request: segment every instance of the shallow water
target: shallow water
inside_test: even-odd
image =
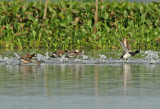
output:
[[[159,105],[160,95],[159,89],[160,91],[160,74],[159,72],[160,68],[160,64],[132,64],[120,63],[122,64],[104,65],[82,65],[84,64],[68,65],[63,64],[55,65],[14,65],[0,65],[0,102],[0,108],[3,109],[43,109],[47,108],[64,109],[89,109],[87,108],[97,109],[149,109],[153,107],[158,109]]]

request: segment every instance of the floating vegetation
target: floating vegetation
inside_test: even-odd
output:
[[[117,2],[115,1],[111,2],[107,1],[103,2],[99,2],[98,7],[98,21],[96,25],[96,33],[93,33],[94,27],[95,2],[89,2],[67,1],[63,0],[56,2],[48,2],[45,19],[43,19],[45,4],[44,2],[30,2],[17,0],[13,1],[0,1],[0,46],[4,48],[10,48],[12,49],[17,48],[21,49],[25,48],[29,49],[34,48],[48,48],[61,49],[84,48],[95,48],[104,49],[109,48],[115,49],[120,48],[118,38],[127,37],[130,43],[133,48],[146,49],[159,49],[160,41],[160,18],[159,20],[160,12],[160,2],[144,3],[129,2],[125,1]]]

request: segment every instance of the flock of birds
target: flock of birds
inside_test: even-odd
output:
[[[83,50],[78,51],[80,50],[70,50],[72,51],[66,50],[61,50],[53,52],[53,54],[49,57],[54,58],[65,56],[65,58],[73,58],[81,56],[85,53],[84,52]],[[124,37],[123,40],[123,42],[119,40],[120,44],[122,47],[124,51],[123,55],[119,58],[127,61],[127,59],[137,54],[138,53],[140,53],[140,50],[137,50],[134,52],[131,51],[131,48],[127,39],[127,38]],[[32,54],[27,54],[23,56],[18,59],[25,64],[32,63],[32,62],[36,64],[41,64],[41,60],[39,60],[37,59],[37,55],[35,54],[30,55]]]
[[[73,58],[81,56],[85,53],[84,52],[83,50],[78,51],[80,50],[71,50],[73,51],[65,50],[61,50],[53,52],[53,54],[49,57],[54,58],[56,58],[61,57],[65,55],[65,58]],[[27,54],[23,56],[18,59],[25,64],[31,63],[32,62],[36,64],[41,64],[41,60],[39,60],[37,59],[37,55],[35,54],[30,55],[32,54]]]

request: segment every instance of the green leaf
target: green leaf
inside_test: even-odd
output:
[[[144,12],[144,7],[142,5],[140,8],[140,13],[143,14]]]
[[[67,21],[68,25],[72,20],[72,18],[69,14],[67,17]]]
[[[59,16],[63,21],[65,17],[64,18],[64,13],[60,12],[62,13],[59,13]]]
[[[128,13],[126,9],[124,12],[124,17],[126,18],[128,15]]]
[[[109,14],[106,12],[105,11],[104,18],[106,21],[109,17]]]
[[[146,19],[146,13],[143,13],[141,17],[141,18],[144,22]]]
[[[61,23],[59,24],[63,27],[66,27],[66,23]]]

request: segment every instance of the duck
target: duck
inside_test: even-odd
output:
[[[27,59],[22,58],[18,59],[25,64],[31,63],[32,61],[30,59],[26,58]]]
[[[27,55],[23,55],[19,60],[25,64],[31,63],[32,61],[30,60],[34,57],[36,57],[36,54],[31,54],[33,55],[29,54],[25,54]]]
[[[128,59],[129,58],[134,56],[139,53],[140,53],[140,50],[137,50],[134,52],[131,51],[131,48],[128,41],[126,37],[125,38],[124,36],[123,41],[122,43],[119,39],[120,44],[124,51],[123,55],[119,58],[127,61]]]
[[[81,56],[85,53],[84,52],[83,50],[78,51],[80,50],[71,50],[73,51],[69,51],[69,53],[64,57],[69,58],[73,58]]]
[[[70,50],[61,50],[59,51],[54,51],[52,55],[50,56],[53,58],[55,58],[60,57],[66,53],[70,52],[68,51]]]
[[[24,55],[20,58],[25,59],[31,59],[32,57],[36,57],[38,55],[34,54],[30,55],[32,54],[27,54],[25,55]]]
[[[33,58],[32,56],[31,61],[32,62],[39,65],[41,64],[41,61],[37,60],[34,56]]]

